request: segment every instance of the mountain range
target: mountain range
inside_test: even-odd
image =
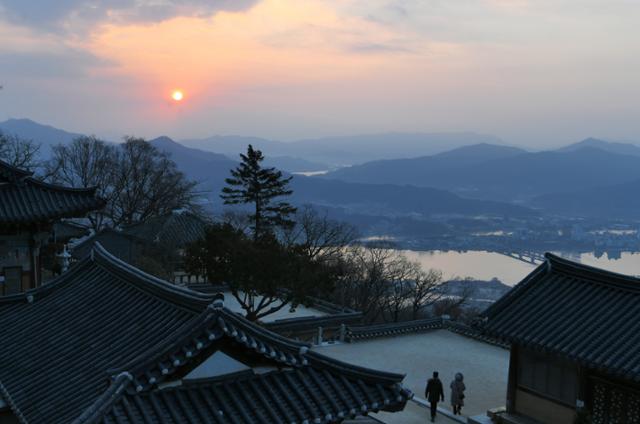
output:
[[[523,203],[543,194],[558,192],[568,192],[624,183],[640,178],[640,156],[617,153],[617,145],[611,151],[589,146],[577,146],[554,151],[528,152],[515,148],[482,144],[460,148],[444,154],[411,159],[382,161],[344,168],[325,174],[323,178],[355,182],[383,183],[433,187],[448,190],[467,197]]]
[[[605,217],[639,221],[640,215],[640,179],[619,184],[567,192],[546,194],[534,198],[531,204],[535,207],[554,213],[566,216],[589,218],[601,218]]]
[[[634,144],[628,143],[612,142],[594,138],[588,138],[579,142],[557,149],[560,152],[569,152],[581,149],[586,147],[595,148],[612,153],[635,156],[640,156],[640,146]]]
[[[471,144],[483,143],[500,144],[501,140],[492,136],[466,132],[458,133],[392,133],[331,137],[285,142],[253,137],[231,136],[217,136],[201,139],[180,140],[186,146],[230,155],[234,157],[245,150],[247,145],[251,144],[262,151],[268,156],[288,156],[326,164],[326,169],[384,159],[410,157],[439,153],[453,148]]]
[[[387,184],[360,184],[295,175],[291,183],[294,193],[291,200],[296,205],[312,204],[330,208],[339,208],[346,213],[385,217],[404,216],[415,214],[426,217],[436,215],[465,215],[469,216],[488,215],[531,216],[537,214],[530,209],[504,203],[466,199],[445,191],[426,187],[398,187]],[[178,166],[189,178],[199,182],[199,189],[206,193],[215,208],[220,208],[220,200],[218,196],[231,169],[238,163],[222,155],[186,147],[166,137],[160,137],[149,142],[160,149],[169,153]]]
[[[352,216],[414,217],[495,215],[500,216],[529,216],[537,214],[530,208],[557,214],[610,218],[620,217],[637,219],[640,215],[640,204],[636,201],[640,186],[640,147],[632,144],[614,143],[596,139],[588,139],[553,151],[531,152],[520,148],[485,142],[467,145],[430,155],[420,155],[414,158],[376,160],[335,170],[323,176],[311,177],[295,176],[293,183],[295,194],[293,199],[296,204],[312,203]],[[286,171],[319,170],[324,166],[320,159],[329,152],[349,149],[353,158],[366,144],[362,136],[308,140],[291,143],[237,136],[233,137],[212,137],[209,144],[198,142],[202,149],[186,146],[167,137],[160,137],[150,142],[169,153],[180,169],[190,178],[200,182],[200,188],[216,208],[221,203],[218,194],[230,169],[237,165],[237,156],[223,150],[246,148],[246,141],[258,148],[272,149],[283,156],[266,154],[267,164]],[[79,135],[25,119],[0,122],[0,131],[16,134],[42,144],[42,156],[47,156],[51,145],[68,142]],[[418,143],[417,135],[386,135],[372,136],[370,157],[383,154],[381,140],[400,139],[407,145]],[[315,152],[321,157],[311,155],[309,160],[283,155]],[[433,142],[423,146],[423,150],[435,149],[440,144]],[[218,152],[207,151],[216,143],[222,150]],[[390,143],[387,149],[406,145]]]

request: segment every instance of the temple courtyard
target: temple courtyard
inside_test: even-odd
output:
[[[313,348],[324,354],[340,360],[370,368],[406,374],[403,385],[413,391],[418,401],[423,398],[426,381],[436,369],[439,373],[445,389],[445,402],[439,405],[450,411],[449,396],[449,385],[456,372],[461,372],[465,378],[466,392],[465,405],[462,411],[465,416],[485,414],[488,409],[503,406],[505,402],[508,374],[509,354],[508,350],[445,330],[436,330],[428,332],[385,338],[380,338],[352,343],[332,344]],[[404,412],[391,414],[383,413],[374,415],[379,419],[387,423],[426,423],[430,412],[414,402],[409,402]],[[439,413],[437,423],[456,422]]]

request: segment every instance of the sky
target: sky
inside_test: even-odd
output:
[[[71,131],[96,134],[113,139],[125,134],[149,137],[165,134],[179,140],[221,134],[251,135],[284,140],[323,136],[396,131],[418,132],[471,131],[499,136],[507,143],[537,148],[562,144],[590,136],[640,142],[640,0],[111,0],[0,0],[0,120],[25,117]],[[173,90],[181,90],[185,96],[178,103],[171,98]]]

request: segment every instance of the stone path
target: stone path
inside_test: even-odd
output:
[[[449,398],[449,384],[456,372],[464,373],[467,389],[463,414],[468,415],[485,414],[488,409],[504,405],[506,394],[509,354],[507,350],[478,341],[444,330],[436,330],[430,332],[378,339],[347,344],[338,344],[314,348],[319,352],[343,361],[375,369],[406,374],[403,384],[418,396],[423,398],[426,381],[434,370],[438,371],[445,387],[445,402],[440,406],[450,409]],[[428,416],[428,411],[422,415],[417,406],[409,409],[419,415]],[[391,418],[382,421],[394,422]],[[413,413],[408,411],[407,417]],[[402,414],[387,414],[401,416]],[[408,420],[399,422],[413,422]]]

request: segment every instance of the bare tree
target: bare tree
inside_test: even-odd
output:
[[[194,188],[196,183],[188,180],[166,153],[160,151],[143,139],[126,138],[124,143],[119,145],[110,145],[93,137],[81,137],[67,146],[61,145],[54,147],[53,156],[47,166],[49,180],[77,187],[99,186],[98,194],[106,201],[106,207],[98,214],[91,216],[93,227],[98,229],[104,226],[118,227],[144,222],[149,219],[167,214],[176,209],[186,208],[199,213],[198,207],[194,203]]]
[[[115,174],[115,167],[116,147],[105,142],[93,136],[82,136],[77,138],[70,144],[60,144],[53,147],[51,160],[45,166],[45,172],[50,181],[68,186],[85,188],[92,187],[97,187],[97,195],[109,204],[114,195],[113,185]],[[103,227],[105,215],[103,211],[88,214],[92,226],[96,231]]]
[[[434,314],[438,316],[447,315],[454,319],[458,319],[463,313],[463,308],[469,301],[473,295],[474,291],[473,283],[469,282],[468,284],[463,285],[461,289],[456,291],[455,293],[451,293],[444,290],[440,299],[437,300],[434,304]]]
[[[388,289],[383,300],[383,319],[386,321],[399,322],[401,314],[406,309],[411,299],[411,286],[420,274],[421,270],[419,264],[415,262],[411,262],[403,255],[395,251],[389,257],[385,267],[385,278]]]
[[[351,244],[356,238],[356,231],[354,227],[346,223],[330,219],[326,212],[322,213],[309,205],[307,205],[298,212],[295,219],[295,225],[287,229],[283,233],[284,243],[289,246],[296,245],[311,259],[327,262],[336,260],[344,254],[345,247]]]
[[[431,269],[427,271],[420,270],[416,275],[412,284],[409,289],[410,295],[412,318],[414,320],[419,318],[420,311],[426,307],[432,305],[441,299],[443,295],[442,291],[438,289],[443,285],[442,274],[440,270]]]
[[[345,252],[343,258],[345,266],[345,273],[337,288],[339,300],[344,305],[362,312],[366,322],[375,322],[381,316],[388,287],[385,278],[386,263],[392,251],[388,249],[366,247],[362,246],[350,246]]]
[[[23,139],[14,135],[5,134],[0,131],[0,159],[15,167],[32,171],[39,165],[38,158],[38,154],[41,146],[31,140]]]
[[[379,246],[352,246],[345,250],[343,255],[346,271],[337,288],[334,299],[344,305],[362,312],[367,322],[375,322],[380,320],[397,322],[409,316],[415,320],[423,308],[436,302],[442,297],[440,286],[442,284],[441,273],[435,270],[423,271],[419,263],[410,261],[400,252],[387,245]]]
[[[145,221],[150,218],[167,214],[176,209],[185,208],[194,209],[194,190],[196,183],[188,180],[166,153],[159,150],[143,139],[127,137],[124,143],[119,147],[115,160],[115,172],[113,184],[113,195],[107,213],[114,226],[129,225]]]

